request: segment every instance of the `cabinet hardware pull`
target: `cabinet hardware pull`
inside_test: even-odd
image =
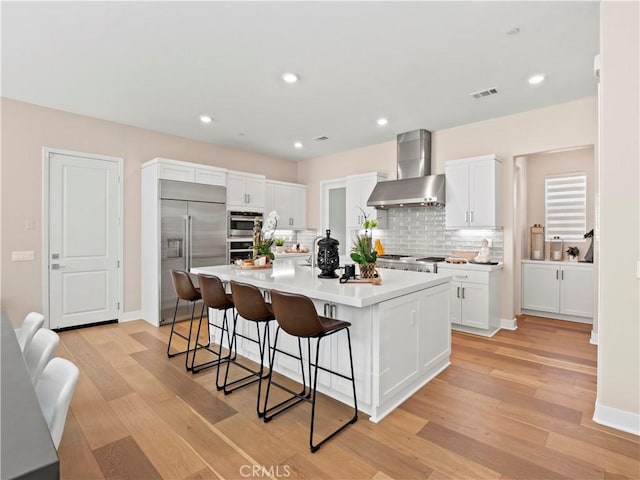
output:
[[[336,313],[337,305],[333,303],[331,304],[330,305],[330,318],[336,318]]]
[[[327,317],[328,317],[328,312],[327,314],[329,305],[330,304],[326,303],[324,305],[324,316]]]
[[[561,279],[564,280],[564,269],[561,273]]]
[[[473,223],[474,219],[474,212],[472,211],[470,211],[470,223]]]
[[[465,223],[468,223],[469,213],[467,210],[465,213]]]
[[[460,288],[458,285],[457,290],[457,298],[460,298]]]
[[[559,279],[558,270],[556,270],[556,280],[558,280]]]
[[[462,299],[465,299],[465,293],[464,295],[465,290],[464,286],[463,288],[462,286]]]

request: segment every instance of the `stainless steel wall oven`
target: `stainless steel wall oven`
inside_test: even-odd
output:
[[[253,231],[255,219],[258,218],[261,225],[263,218],[263,212],[229,211],[227,217],[227,243],[226,256],[227,263],[234,263],[235,260],[242,259],[252,258],[253,254]]]

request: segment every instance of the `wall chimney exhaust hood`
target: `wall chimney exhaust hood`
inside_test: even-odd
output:
[[[380,209],[398,207],[408,207],[421,206],[426,207],[443,206],[445,202],[445,174],[431,175],[431,132],[421,129],[397,135],[397,180],[378,182],[368,200],[366,205]]]

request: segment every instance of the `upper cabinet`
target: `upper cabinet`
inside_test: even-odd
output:
[[[367,202],[377,182],[386,180],[386,177],[378,173],[374,172],[370,173],[348,176],[346,178],[346,229],[359,229],[363,228],[364,217],[363,211],[370,220],[377,219],[378,213],[376,209],[372,207],[367,207]]]
[[[446,186],[446,228],[497,228],[502,227],[502,185],[501,162],[494,154],[451,161],[445,162]]]
[[[226,169],[175,160],[161,158],[157,158],[143,164],[143,168],[150,168],[155,170],[155,178],[162,179],[204,184],[226,186]]]
[[[278,213],[280,219],[278,222],[278,229],[298,230],[302,230],[306,228],[307,187],[303,185],[276,181],[267,180],[265,184],[265,215],[274,210]]]
[[[265,204],[265,177],[261,175],[250,174],[239,172],[228,171],[227,176],[227,206],[247,210],[255,209],[259,211],[264,210]]]

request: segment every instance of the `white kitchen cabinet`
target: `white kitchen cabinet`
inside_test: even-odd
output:
[[[306,229],[306,216],[307,188],[303,185],[291,183],[267,180],[265,184],[265,215],[274,210],[281,216],[278,225],[278,229],[301,230]]]
[[[497,267],[474,266],[465,268],[465,265],[438,265],[438,274],[451,275],[449,298],[450,307],[449,311],[452,328],[470,327],[491,333],[500,327],[501,292],[501,268]]]
[[[205,184],[214,185],[226,186],[226,169],[169,159],[157,158],[143,164],[143,168],[151,168],[155,170],[155,176],[159,179],[163,179]]]
[[[524,313],[542,314],[547,317],[574,320],[588,323],[593,316],[593,273],[592,264],[568,262],[534,261],[522,261],[522,308]]]
[[[502,186],[501,162],[494,154],[451,161],[445,162],[446,192],[446,228],[497,228],[502,226],[502,204],[501,200]]]
[[[227,176],[227,207],[238,208],[248,211],[252,210],[263,211],[265,206],[265,177],[261,175],[250,174],[239,172],[228,171]]]
[[[386,180],[385,175],[374,172],[370,173],[348,176],[346,178],[346,229],[362,229],[366,214],[369,220],[378,219],[378,212],[375,208],[366,206],[368,199],[378,181],[382,181]]]

